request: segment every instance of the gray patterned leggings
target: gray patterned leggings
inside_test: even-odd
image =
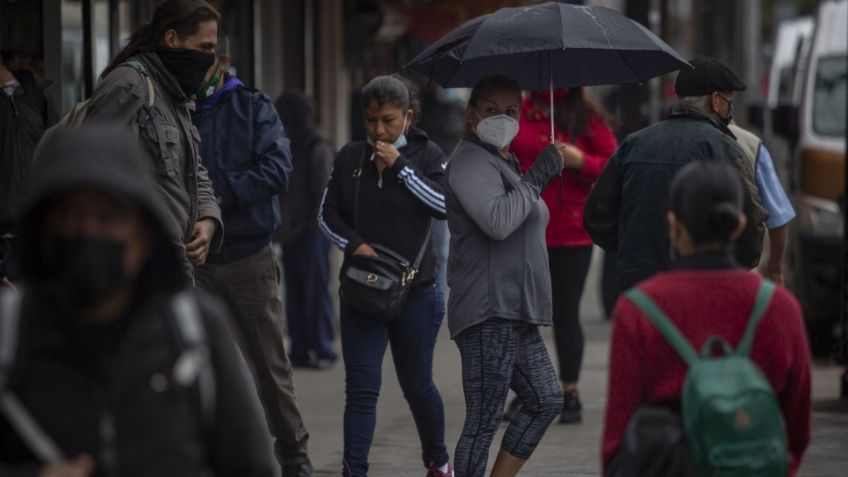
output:
[[[459,333],[455,340],[461,355],[463,384],[466,406],[466,420],[454,454],[456,477],[481,477],[485,474],[490,445],[500,423],[508,391],[511,387],[524,404],[519,415],[510,424],[504,435],[501,448],[515,457],[528,459],[551,423],[560,412],[563,402],[563,395],[547,351],[536,326],[525,322],[494,318]]]

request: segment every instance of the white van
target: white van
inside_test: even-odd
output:
[[[846,88],[848,84],[848,0],[823,2],[819,7],[798,116],[797,144],[794,155],[792,190],[797,216],[791,241],[790,258],[791,275],[789,281],[804,307],[813,347],[831,342],[834,324],[839,316],[840,303],[841,257],[844,230],[846,119]]]

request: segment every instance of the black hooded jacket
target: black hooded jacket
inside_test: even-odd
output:
[[[277,237],[283,244],[290,245],[306,234],[319,232],[315,218],[318,214],[323,192],[329,180],[335,153],[332,147],[321,135],[314,123],[312,108],[308,97],[301,93],[286,93],[276,102],[277,109],[291,143],[294,170],[290,182],[288,190],[279,197],[282,213],[282,222]]]
[[[383,245],[413,262],[426,236],[427,228],[431,218],[446,219],[445,198],[441,183],[447,163],[444,154],[436,144],[429,140],[425,133],[413,127],[407,133],[407,146],[400,149],[400,156],[392,167],[384,171],[381,180],[375,161],[371,160],[373,147],[364,141],[350,142],[341,149],[335,159],[332,175],[324,195],[319,216],[319,225],[330,240],[343,250],[346,258],[352,256],[358,247],[364,243]],[[429,241],[419,271],[413,282],[415,286],[431,284],[435,281],[436,272],[432,241]],[[355,196],[357,173],[360,180],[359,217],[356,217]]]
[[[199,476],[208,468],[218,476],[271,476],[274,468],[267,431],[251,379],[228,331],[222,306],[199,291],[195,292],[207,338],[216,381],[214,422],[203,419],[197,386],[184,387],[173,381],[172,369],[183,348],[169,302],[188,286],[165,226],[167,214],[149,168],[127,134],[115,129],[89,127],[76,130],[58,130],[42,144],[32,172],[22,232],[22,269],[25,287],[21,304],[21,328],[8,386],[69,459],[86,452],[96,460],[95,476]],[[40,261],[41,238],[38,234],[46,203],[65,191],[81,188],[94,189],[142,211],[150,226],[152,255],[139,277],[133,304],[120,318],[104,326],[80,324],[72,307],[61,304],[46,287],[51,281]],[[41,466],[7,422],[0,414],[0,476],[35,476]]]
[[[25,70],[12,72],[20,85],[11,96],[0,91],[0,236],[4,233],[16,233],[21,212],[21,206],[34,152],[44,132],[57,121],[56,112],[46,92],[51,83],[38,78],[34,73]]]

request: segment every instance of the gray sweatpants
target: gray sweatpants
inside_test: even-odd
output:
[[[547,351],[536,326],[525,322],[494,318],[463,331],[455,339],[461,355],[463,384],[466,406],[465,424],[454,454],[456,477],[481,477],[485,474],[490,444],[501,421],[508,390],[512,389],[523,402],[521,412],[510,424],[504,435],[500,448],[517,458],[528,459],[551,423],[560,412],[563,404],[563,395]]]

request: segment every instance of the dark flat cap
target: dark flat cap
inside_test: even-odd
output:
[[[688,61],[694,68],[680,70],[675,81],[675,93],[680,97],[702,96],[717,91],[741,91],[746,89],[746,83],[740,78],[727,66],[716,59],[703,56],[698,56]]]

